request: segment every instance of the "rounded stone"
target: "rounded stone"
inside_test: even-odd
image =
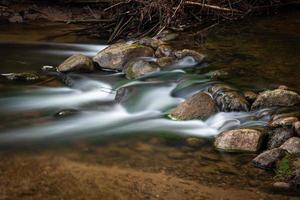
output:
[[[204,92],[200,92],[193,95],[177,106],[173,112],[171,113],[171,117],[180,120],[204,119],[206,119],[218,111],[217,110],[215,103],[209,94],[208,94]]]
[[[218,150],[229,152],[257,152],[261,147],[262,141],[264,136],[263,132],[253,129],[236,129],[238,130],[234,130],[226,131],[217,136],[215,140],[214,145]]]
[[[81,54],[75,54],[68,58],[62,63],[58,66],[58,71],[63,72],[77,71],[88,72],[92,72],[94,69],[94,65],[92,60],[88,57]]]

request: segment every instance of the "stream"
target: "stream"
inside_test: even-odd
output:
[[[65,37],[57,41],[46,37],[34,41],[20,42],[20,34],[5,40],[10,28],[14,34],[17,29],[9,27],[5,32],[0,32],[1,37],[0,46],[1,74],[20,72],[34,72],[43,77],[40,81],[22,83],[0,79],[0,144],[2,159],[6,159],[12,169],[25,174],[33,168],[37,174],[28,175],[30,189],[38,187],[32,194],[37,196],[46,191],[35,179],[43,174],[38,170],[48,167],[58,170],[58,174],[45,174],[53,178],[53,182],[45,183],[55,195],[60,195],[62,191],[56,189],[61,171],[70,170],[73,175],[64,174],[65,180],[79,182],[84,186],[89,187],[88,182],[75,173],[84,174],[90,178],[104,172],[95,170],[90,165],[111,168],[126,169],[129,175],[132,169],[146,174],[139,175],[132,172],[136,182],[147,182],[148,173],[164,175],[194,182],[212,189],[200,190],[203,195],[202,199],[206,199],[214,192],[227,196],[226,189],[233,195],[233,199],[238,199],[244,194],[249,194],[249,199],[280,199],[297,198],[296,194],[284,194],[271,189],[272,173],[253,168],[250,162],[255,155],[251,154],[237,154],[229,155],[215,151],[212,144],[214,136],[224,131],[240,127],[254,127],[258,128],[266,126],[273,110],[269,109],[247,112],[220,112],[205,120],[176,121],[167,117],[171,110],[188,97],[200,91],[206,91],[209,86],[216,83],[225,83],[242,90],[259,91],[270,88],[275,88],[283,84],[300,92],[299,56],[300,52],[300,13],[295,11],[280,18],[275,16],[258,20],[254,19],[249,23],[227,26],[208,38],[205,45],[199,48],[211,57],[207,65],[196,65],[188,59],[183,61],[175,68],[165,70],[137,80],[127,80],[122,73],[113,73],[104,71],[82,74],[73,73],[65,75],[64,79],[41,71],[43,66],[57,66],[68,57],[76,53],[92,56],[107,46],[103,41],[76,42],[73,37]],[[117,175],[107,174],[108,182],[103,187],[111,199],[126,195],[132,190],[135,196],[145,199],[155,199],[154,194],[159,193],[159,198],[171,197],[167,188],[157,191],[145,183],[147,189],[137,185],[135,189],[127,184],[121,172],[115,171]],[[0,177],[13,177],[9,185],[17,183],[20,177],[12,176],[3,162],[0,166]],[[220,82],[211,78],[211,72],[222,69],[230,75]],[[185,138],[198,137],[202,143],[196,148],[192,148],[186,145]],[[9,193],[21,198],[28,189],[21,185]],[[189,195],[185,196],[185,191],[178,191],[180,199],[197,199],[193,192],[188,188]],[[115,185],[128,189],[110,191],[115,179],[121,179]],[[85,188],[85,198],[91,199],[93,194]],[[124,92],[119,102],[115,100],[121,88]],[[74,188],[69,196],[65,193],[65,199],[77,194]],[[31,33],[24,33],[23,38],[29,38]],[[178,188],[186,188],[175,181]],[[64,189],[69,188],[68,184],[61,184]],[[274,20],[279,23],[269,25]],[[47,192],[45,199],[51,198]],[[59,163],[60,168],[51,162]],[[154,193],[142,193],[150,190]]]

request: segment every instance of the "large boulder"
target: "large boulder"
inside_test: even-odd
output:
[[[177,51],[174,53],[177,58],[180,59],[184,58],[185,57],[189,56],[194,58],[196,62],[200,63],[203,62],[206,57],[205,55],[198,52],[194,50],[186,49],[181,50]]]
[[[300,138],[296,137],[293,137],[289,139],[280,146],[280,148],[285,150],[292,154],[296,154],[300,153]]]
[[[267,148],[270,149],[276,148],[279,147],[286,141],[294,135],[293,130],[291,128],[283,127],[282,128],[278,128],[271,130],[268,132],[269,138],[267,145]]]
[[[248,111],[249,109],[249,105],[247,101],[243,95],[229,86],[221,84],[218,84],[211,87],[207,90],[211,93],[217,104],[218,108],[222,111],[226,112],[237,111]]]
[[[93,61],[99,64],[100,67],[113,70],[122,70],[126,63],[129,61],[139,57],[151,57],[154,55],[154,51],[152,48],[142,45],[138,44],[122,43],[117,43],[112,45],[97,53],[97,54],[94,58],[93,56]]]
[[[294,106],[300,103],[300,97],[296,92],[292,91],[285,90],[281,89],[274,89],[276,90],[267,91],[260,93],[255,101],[252,105],[251,109],[253,110],[256,109],[273,107],[278,106],[282,106],[286,107],[290,106]]]
[[[217,109],[214,101],[209,94],[208,94],[204,92],[200,92],[193,95],[177,106],[175,110],[171,113],[171,117],[176,119],[183,120],[201,119],[205,119],[217,112]]]
[[[62,63],[58,66],[58,71],[63,72],[75,71],[79,71],[90,72],[94,70],[94,65],[92,59],[81,54],[75,54],[68,58]]]
[[[282,158],[283,158],[285,154],[285,150],[284,150],[280,148],[274,148],[276,149],[268,150],[260,154],[252,160],[252,162],[255,166],[260,168],[267,169],[273,168],[277,161],[278,161]]]
[[[155,72],[160,70],[159,66],[155,63],[142,60],[133,60],[135,61],[130,61],[130,62],[126,64],[124,71],[128,79],[132,79],[139,78],[147,74]]]
[[[262,140],[263,142],[264,133],[260,131],[253,129],[236,129],[238,130],[234,130],[226,131],[217,136],[217,137],[214,143],[215,147],[219,150],[229,152],[256,152],[261,148]]]

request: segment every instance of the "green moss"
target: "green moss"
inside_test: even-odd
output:
[[[293,175],[293,172],[291,166],[291,155],[287,153],[278,163],[275,172],[276,174],[274,178],[277,181],[286,181],[290,179]]]

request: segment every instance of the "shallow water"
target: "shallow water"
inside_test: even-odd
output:
[[[0,73],[23,72],[36,72],[44,76],[42,81],[26,84],[1,80],[0,85],[0,145],[3,150],[1,154],[15,169],[27,174],[30,169],[13,163],[44,163],[39,167],[43,169],[56,164],[51,161],[52,157],[57,157],[70,164],[74,162],[84,165],[112,167],[149,173],[163,173],[168,176],[180,178],[181,181],[189,181],[212,187],[237,189],[239,194],[254,193],[249,198],[278,199],[289,198],[271,189],[272,174],[252,167],[250,161],[255,155],[248,154],[236,155],[223,154],[214,150],[211,139],[222,131],[240,127],[264,127],[268,121],[271,110],[262,110],[255,112],[225,113],[221,112],[204,121],[199,120],[185,121],[174,121],[168,118],[168,113],[187,97],[199,91],[206,91],[207,87],[217,82],[210,78],[210,72],[219,69],[227,70],[230,76],[223,80],[239,89],[262,90],[284,84],[299,91],[299,37],[299,11],[282,17],[275,18],[276,24],[266,27],[273,18],[253,21],[255,28],[246,24],[239,24],[243,31],[237,34],[234,27],[227,28],[208,38],[203,50],[210,56],[209,65],[193,66],[188,60],[173,68],[139,80],[127,81],[122,74],[99,71],[92,74],[69,74],[67,83],[54,76],[44,74],[40,69],[45,65],[56,66],[73,53],[81,53],[91,57],[106,45],[75,43],[56,43],[43,38],[39,41],[22,43],[11,37],[5,41],[5,35],[9,34],[9,29],[4,33],[0,33],[0,52],[1,64]],[[189,147],[184,140],[190,136],[201,137],[201,145],[195,148]],[[34,183],[35,175],[27,177],[35,190],[31,195],[37,198],[45,189],[44,187],[37,189],[39,182]],[[127,88],[125,98],[119,103],[115,102],[116,91],[120,88]],[[73,116],[57,117],[55,113],[66,109],[78,110]],[[3,171],[2,180],[15,175],[10,174],[4,162],[0,166]],[[19,180],[16,174],[7,185],[13,185]],[[3,195],[11,195],[24,188],[16,187],[16,191],[11,190]],[[184,192],[179,195],[183,199],[194,199]],[[54,183],[52,190],[54,194],[61,194]],[[208,196],[215,191],[208,191]],[[64,34],[65,42],[69,42]],[[115,183],[123,187],[122,183]],[[73,179],[67,179],[72,183]]]

